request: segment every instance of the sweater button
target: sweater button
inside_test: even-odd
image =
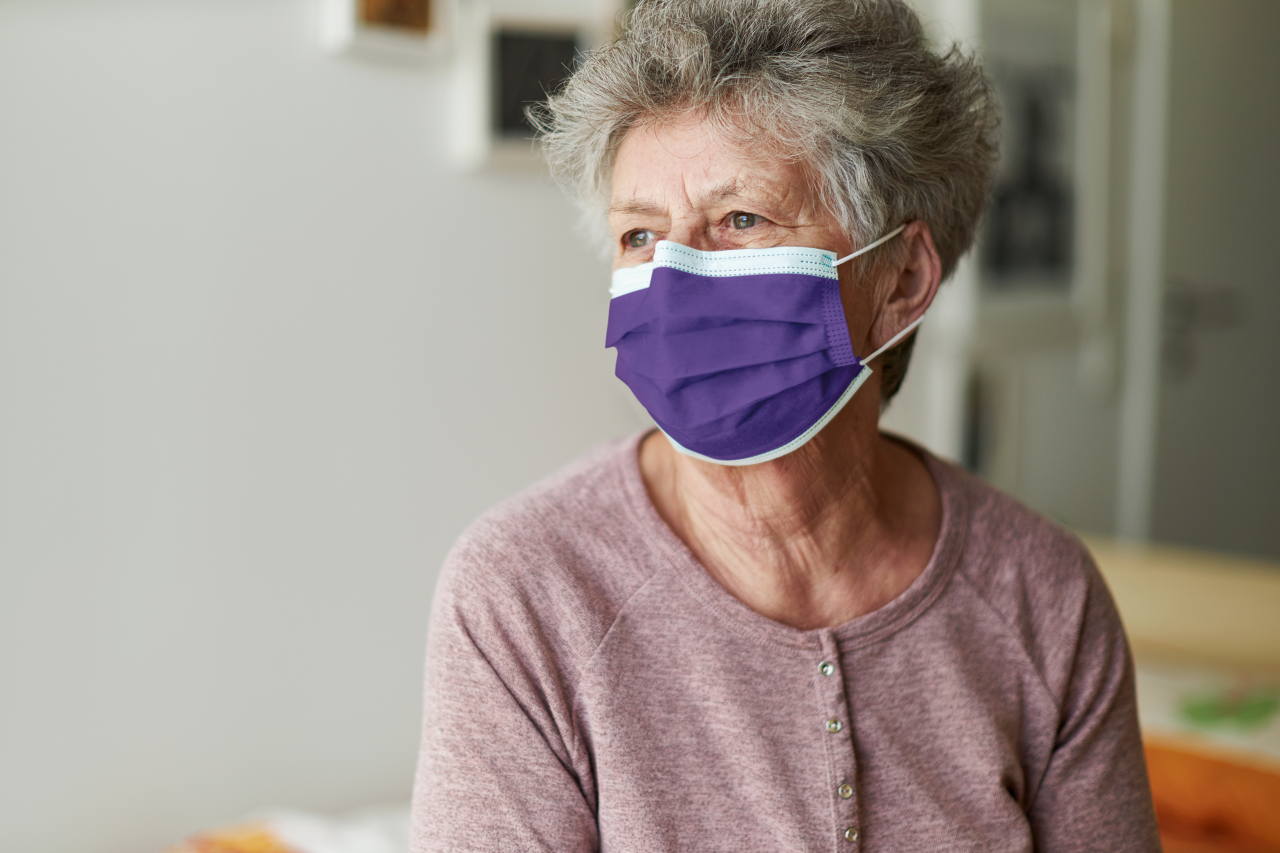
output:
[[[849,784],[845,783],[840,785],[837,790],[839,795],[842,799],[848,799],[852,797],[853,793],[853,789]]]
[[[844,832],[844,838],[850,842],[856,842],[859,835],[857,828],[850,826]]]
[[[832,718],[827,721],[825,725],[828,732],[833,733],[837,733],[841,731],[844,725],[838,719]]]
[[[819,669],[822,675],[827,676],[832,676],[835,670],[833,664],[824,660],[819,666]]]

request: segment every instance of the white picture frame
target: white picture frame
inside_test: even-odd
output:
[[[458,17],[457,0],[427,0],[429,12],[429,27],[424,33],[408,27],[367,22],[362,15],[362,0],[319,0],[319,37],[322,48],[334,54],[367,59],[417,64],[442,61],[448,57],[454,42]]]

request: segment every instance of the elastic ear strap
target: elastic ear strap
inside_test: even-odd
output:
[[[845,257],[835,261],[832,266],[837,266],[870,251],[901,233],[905,229],[907,224],[904,223],[892,231],[875,241]]]
[[[924,316],[923,314],[915,320],[872,354],[864,359],[860,359],[863,364],[869,363],[895,345],[911,332],[922,322]]]

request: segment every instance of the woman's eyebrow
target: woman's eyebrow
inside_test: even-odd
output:
[[[701,204],[715,205],[738,201],[744,202],[753,207],[765,207],[767,211],[780,212],[780,208],[786,208],[786,195],[778,193],[778,188],[769,182],[739,178],[712,188],[700,197]]]
[[[610,215],[617,214],[663,216],[669,215],[665,207],[654,201],[630,199],[612,202],[608,212]]]
[[[742,197],[740,183],[736,178],[712,187],[699,195],[699,200],[703,203],[717,203]]]

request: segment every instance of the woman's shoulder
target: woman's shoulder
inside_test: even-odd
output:
[[[598,445],[556,472],[485,512],[466,529],[455,545],[451,557],[466,557],[476,554],[502,553],[510,557],[558,554],[615,543],[636,525],[634,463],[630,458],[636,451],[636,438],[630,437]]]
[[[593,643],[592,636],[604,631],[622,605],[652,575],[654,560],[647,559],[645,515],[637,509],[637,487],[643,497],[643,488],[634,475],[635,436],[601,445],[518,495],[495,506],[472,523],[454,545],[445,562],[436,593],[436,614],[449,609],[453,618],[551,626],[580,635],[580,642]]]
[[[936,455],[916,442],[895,434],[886,435],[912,450],[924,463],[940,493],[943,507],[943,527],[939,544],[949,553],[940,556],[949,558],[963,571],[968,569],[979,576],[988,576],[995,567],[1023,569],[1040,580],[1088,580],[1098,575],[1091,556],[1078,537],[1059,523],[1046,517],[957,464]]]
[[[944,501],[953,509],[953,521],[963,525],[965,551],[976,564],[1021,566],[1043,580],[1067,581],[1073,578],[1091,577],[1097,573],[1091,555],[1078,537],[1073,532],[957,465],[933,458],[930,464],[944,494]]]
[[[1089,550],[1073,532],[953,464],[931,458],[930,463],[948,504],[955,548],[955,572],[958,579],[984,603],[990,614],[1016,636],[1043,675],[1070,669],[1072,652],[1082,640],[1082,631],[1123,643],[1123,631],[1114,603]]]

